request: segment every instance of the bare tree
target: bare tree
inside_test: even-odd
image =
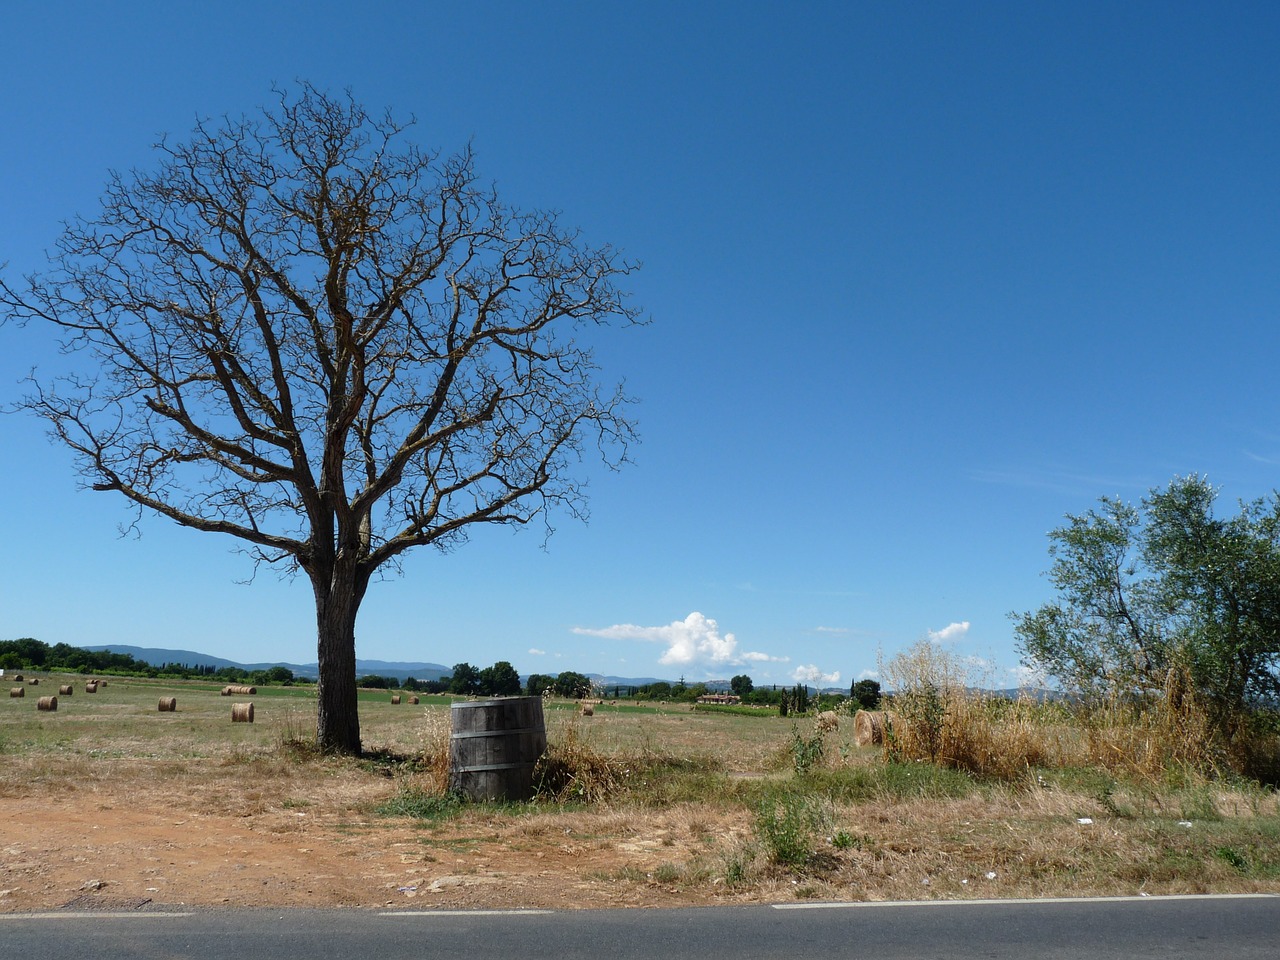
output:
[[[68,225],[43,273],[0,284],[0,319],[45,323],[60,331],[64,349],[90,357],[89,370],[34,384],[19,405],[47,420],[53,436],[73,450],[85,482],[193,529],[236,536],[256,561],[304,572],[315,595],[319,669],[317,740],[326,751],[360,752],[355,676],[355,619],[371,579],[415,546],[456,547],[474,524],[525,524],[557,507],[582,516],[584,489],[573,470],[589,444],[612,466],[624,462],[633,431],[622,391],[600,389],[591,351],[572,337],[582,324],[637,323],[641,318],[616,283],[636,267],[607,246],[590,247],[551,213],[513,210],[476,177],[469,149],[448,157],[422,151],[406,141],[404,123],[371,114],[349,96],[333,96],[306,85],[254,117],[198,123],[188,143],[159,142],[157,170],[110,176],[99,215]]]

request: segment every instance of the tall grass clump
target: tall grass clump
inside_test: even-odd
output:
[[[618,793],[627,777],[629,769],[625,763],[596,749],[583,735],[576,722],[565,725],[557,736],[549,737],[547,749],[535,766],[534,775],[535,795],[539,799],[562,803],[569,802],[591,803],[607,800]]]
[[[1179,666],[1168,670],[1163,689],[1143,697],[1044,702],[1025,695],[1013,700],[984,692],[983,677],[974,675],[966,662],[934,643],[923,641],[880,666],[887,687],[895,692],[888,698],[884,756],[889,763],[922,761],[963,770],[982,778],[1017,782],[1036,769],[1092,767],[1152,781],[1186,777],[1214,779],[1240,775],[1269,785],[1280,781],[1280,728],[1260,713],[1238,728],[1230,739],[1224,738],[1189,671]]]
[[[416,776],[418,789],[429,794],[443,795],[448,792],[450,755],[451,717],[448,709],[429,708],[424,713],[424,719],[420,734],[419,761]]]
[[[980,777],[1010,781],[1022,778],[1033,768],[1060,765],[1068,761],[1073,735],[1067,713],[1024,696],[1015,700],[992,696],[981,689],[986,679],[971,664],[927,639],[880,665],[886,687],[894,691],[888,699],[884,754],[889,762],[923,761],[962,770]]]

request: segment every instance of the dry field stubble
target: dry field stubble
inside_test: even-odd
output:
[[[0,911],[48,909],[89,895],[106,904],[135,902],[304,906],[641,906],[816,899],[899,899],[1280,890],[1280,817],[1274,792],[1243,784],[1128,776],[1093,768],[1029,768],[1009,780],[987,781],[925,763],[886,764],[880,751],[853,747],[851,721],[821,736],[810,721],[693,713],[688,707],[598,707],[594,717],[578,717],[570,704],[548,706],[549,775],[541,801],[517,805],[461,805],[444,794],[449,710],[441,703],[392,706],[386,693],[369,693],[361,706],[370,759],[316,757],[304,748],[313,710],[307,688],[259,690],[255,724],[234,724],[216,686],[112,679],[97,695],[77,691],[49,715],[16,698],[0,716]],[[1078,731],[1048,730],[1044,748],[1081,740]],[[1013,718],[1009,736],[1032,737],[1027,718]],[[159,696],[176,696],[177,713],[158,713]]]

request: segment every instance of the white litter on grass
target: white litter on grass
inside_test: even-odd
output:
[[[1193,826],[1193,822],[1184,820],[1182,821],[1178,821],[1178,825],[1183,826],[1181,827],[1189,828]]]
[[[1092,818],[1087,817],[1077,818],[1077,823],[1083,825],[1089,825],[1093,823]]]
[[[996,879],[997,875],[994,871],[990,871],[985,874],[986,880],[992,880]]]

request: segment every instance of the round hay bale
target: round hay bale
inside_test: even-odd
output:
[[[392,695],[390,701],[392,705],[400,705],[401,701],[401,695]]]
[[[420,702],[420,698],[415,695],[409,697],[409,704],[414,705],[418,705]]]
[[[39,677],[31,677],[28,682],[30,686],[39,685],[40,681]]]
[[[158,712],[176,712],[176,697],[163,697],[159,699],[158,708]]]
[[[20,673],[15,675],[14,680],[16,682],[22,682],[24,679],[24,675]]]
[[[581,715],[589,717],[594,715],[594,708],[592,704],[584,704],[581,709]]]
[[[817,718],[815,724],[817,731],[824,733],[835,731],[839,729],[839,719],[837,714],[833,711],[827,711],[820,712]]]
[[[246,695],[256,695],[258,691],[257,690],[256,686],[246,686],[240,691]]]
[[[25,687],[14,687],[10,689],[9,697],[16,698],[25,697]]]
[[[87,693],[96,693],[98,689],[97,683],[92,681],[86,682],[85,688]]]
[[[71,696],[73,693],[73,687],[70,685],[59,685],[59,695],[66,696]]]
[[[219,696],[228,696],[232,695],[234,691],[232,686],[228,685],[229,686],[224,686],[220,692]]]
[[[46,696],[38,698],[37,707],[39,711],[56,711],[58,707],[57,697],[53,696]]]
[[[884,738],[885,722],[885,711],[873,711],[859,710],[854,716],[855,745],[860,746],[870,746],[882,743]]]
[[[239,722],[254,723],[254,703],[236,703],[232,705],[232,722]]]

